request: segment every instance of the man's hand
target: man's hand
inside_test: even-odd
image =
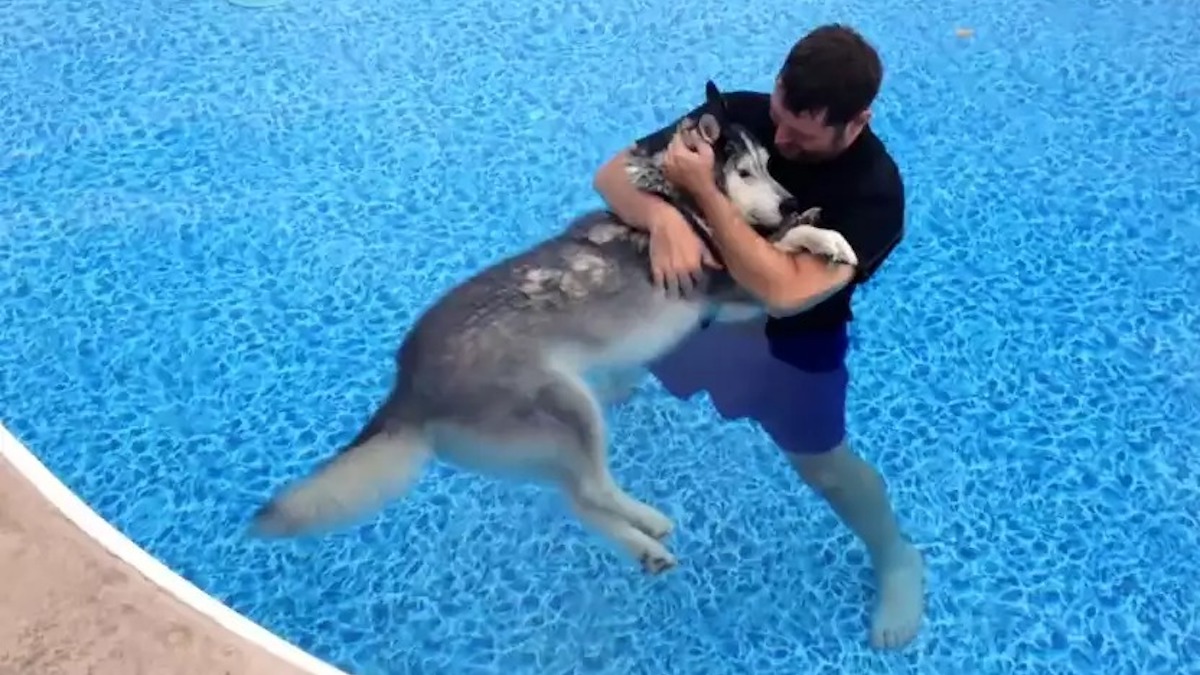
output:
[[[651,239],[650,252],[653,278],[656,284],[663,287],[670,293],[678,296],[690,293],[696,285],[702,266],[718,269],[722,268],[702,240],[687,221],[675,208],[665,211],[650,227]],[[712,149],[694,129],[684,129],[676,133],[668,147],[664,161],[664,177],[679,189],[694,195],[702,191],[715,188]]]
[[[668,146],[665,157],[663,171],[667,180],[680,189],[690,194],[694,197],[708,190],[715,189],[713,150],[707,141],[693,128],[685,128],[677,132]]]
[[[651,269],[655,285],[664,288],[669,293],[678,297],[690,293],[697,283],[703,265],[716,269],[722,268],[707,247],[681,213],[672,206],[661,211],[649,228]]]

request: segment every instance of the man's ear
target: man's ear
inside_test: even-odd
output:
[[[865,128],[872,118],[872,113],[869,108],[860,112],[852,118],[846,126],[848,128],[856,133],[862,129]]]

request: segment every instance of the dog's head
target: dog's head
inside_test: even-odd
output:
[[[706,106],[698,121],[684,120],[683,124],[694,127],[702,139],[712,147],[714,155],[714,178],[718,186],[729,198],[747,222],[761,231],[773,231],[799,210],[791,194],[771,176],[768,170],[769,151],[741,125],[731,122],[722,94],[713,82],[706,83]]]

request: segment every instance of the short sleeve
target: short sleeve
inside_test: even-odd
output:
[[[855,252],[859,262],[855,279],[855,283],[863,283],[873,276],[900,242],[904,234],[904,192],[887,190],[881,193],[868,194],[822,216],[822,220],[829,222],[828,226],[842,234]]]

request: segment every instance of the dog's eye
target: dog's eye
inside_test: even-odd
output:
[[[743,179],[747,179],[751,178],[751,172],[741,168],[738,172],[738,176]]]

